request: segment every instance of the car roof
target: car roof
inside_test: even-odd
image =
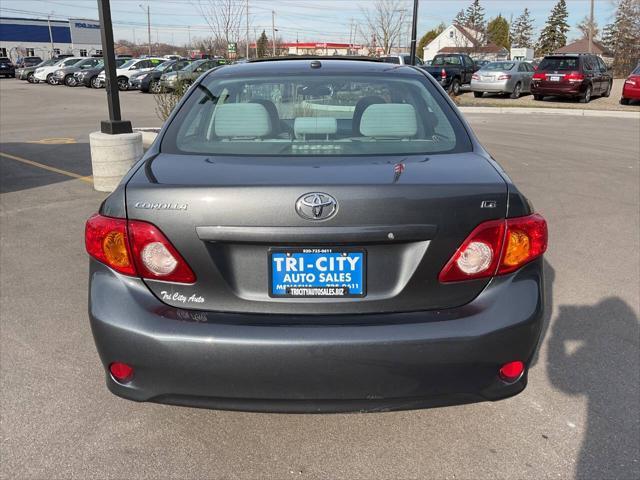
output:
[[[287,57],[282,59],[254,60],[246,63],[226,65],[221,69],[216,71],[223,75],[244,74],[296,74],[314,71],[320,73],[373,73],[398,72],[409,74],[422,75],[421,71],[411,66],[380,62],[378,59],[373,60],[365,57],[364,59],[345,58],[341,59],[324,57],[311,57],[295,58]],[[312,62],[319,62],[320,66],[314,68],[310,67]]]

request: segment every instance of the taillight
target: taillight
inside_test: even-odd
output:
[[[573,82],[582,82],[585,78],[585,77],[582,73],[578,72],[570,72],[564,76],[564,80],[566,81]]]
[[[441,77],[442,79],[446,79],[447,77],[447,73],[445,69],[443,68],[442,67],[441,73]]]
[[[123,219],[107,217],[96,214],[87,220],[85,231],[85,241],[87,252],[94,258],[121,273],[132,276],[182,283],[194,283],[196,278],[193,272],[186,262],[160,230],[152,224],[136,220],[127,221]]]
[[[547,250],[547,225],[543,217],[537,214],[529,216],[484,222],[475,228],[463,242],[439,274],[439,281],[444,283],[481,278],[510,273],[540,256]]]
[[[474,73],[472,76],[472,79],[475,80],[480,80],[480,76],[479,75]]]
[[[498,80],[506,80],[511,79],[511,75],[510,74],[506,74],[504,75],[500,75],[498,78]]]
[[[533,74],[533,80],[545,80],[546,78],[546,74],[542,72],[537,72]]]
[[[626,80],[625,83],[630,85],[634,85],[634,86],[636,85],[636,81],[633,79],[630,78]]]

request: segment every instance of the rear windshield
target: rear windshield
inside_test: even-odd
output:
[[[163,151],[171,153],[238,155],[316,156],[321,155],[393,155],[471,151],[470,140],[454,111],[432,84],[425,78],[414,75],[393,75],[375,74],[364,76],[299,75],[267,77],[232,78],[213,74],[206,77],[191,94],[169,126],[161,147]]]
[[[0,57],[0,62],[10,62],[10,59],[6,57]]]
[[[640,75],[640,64],[639,64],[632,73],[634,75]]]
[[[400,63],[400,59],[397,57],[382,57],[381,60],[386,63],[398,64]]]
[[[495,62],[484,65],[481,70],[498,71],[506,71],[510,70],[514,67],[515,63],[511,62]]]
[[[567,70],[579,70],[579,58],[575,57],[550,57],[548,58],[544,58],[540,64],[538,70],[552,70],[556,71]]]
[[[432,62],[432,66],[458,65],[461,65],[461,61],[460,56],[454,55],[449,56],[435,56]]]

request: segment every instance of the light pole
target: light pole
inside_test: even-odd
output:
[[[416,46],[417,28],[418,6],[418,0],[414,0],[413,11],[411,38],[410,61],[411,65],[416,65]]]
[[[150,7],[148,4],[146,10],[147,16],[148,30],[148,54],[150,57],[152,53],[151,46],[151,33],[150,12]],[[140,3],[139,6],[144,12],[145,10],[145,9]]]
[[[47,16],[48,23],[48,27],[50,40],[51,54],[50,56],[53,57],[54,55],[54,45],[53,40],[51,23],[50,18],[51,15],[49,13]]]
[[[276,11],[272,10],[272,53],[275,58],[276,54],[276,44],[275,31],[276,33],[275,24],[275,12]]]
[[[249,26],[249,0],[246,0],[246,53],[246,58],[248,61],[249,57],[250,51],[249,43],[250,39]]]
[[[589,30],[588,28],[588,52],[592,54],[593,46],[593,36],[594,14],[594,0],[591,0],[590,5]]]

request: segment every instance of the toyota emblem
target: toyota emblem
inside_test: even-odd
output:
[[[304,219],[317,221],[326,220],[334,216],[337,211],[338,205],[336,200],[332,196],[325,193],[317,192],[303,194],[296,202],[296,212]]]

